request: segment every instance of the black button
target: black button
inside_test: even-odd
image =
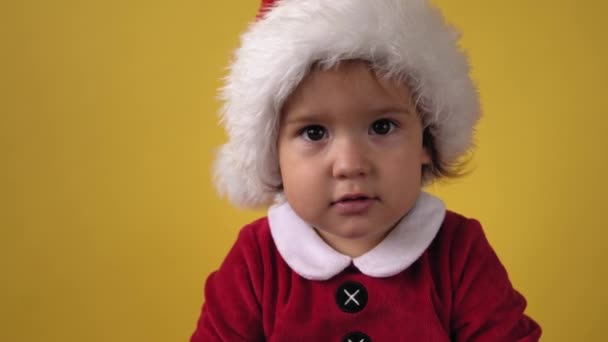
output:
[[[342,342],[370,342],[372,341],[370,337],[360,332],[353,332],[348,334],[343,338]]]
[[[368,299],[368,295],[366,290],[364,286],[357,282],[346,282],[337,289],[335,296],[336,302],[338,306],[342,311],[350,313],[356,313],[362,310],[366,306]]]

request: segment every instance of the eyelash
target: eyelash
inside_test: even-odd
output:
[[[298,136],[302,137],[306,140],[312,142],[318,141],[326,137],[327,133],[327,129],[320,125],[309,125],[304,127],[298,131]],[[323,136],[319,139],[311,139],[309,134],[312,130],[316,130],[314,129],[318,129],[322,130],[322,132]]]
[[[392,132],[393,132],[394,129],[398,127],[397,123],[395,121],[388,119],[380,119],[375,121],[374,121],[370,127],[370,134],[379,135],[386,135]],[[388,131],[385,133],[371,132],[374,130],[374,126],[379,123],[386,123],[390,126],[389,127]]]
[[[313,142],[321,140],[327,136],[327,129],[320,125],[309,125],[304,127],[298,131],[298,136],[302,136],[305,140]],[[394,129],[399,127],[397,123],[393,120],[389,119],[378,119],[371,124],[369,130],[369,134],[374,135],[385,135],[389,134],[394,131]],[[387,132],[383,133],[378,133],[375,129],[375,125],[380,123],[389,125]],[[312,131],[313,130],[319,130],[315,133],[320,133],[323,135],[318,139],[311,139],[309,133],[313,133]]]

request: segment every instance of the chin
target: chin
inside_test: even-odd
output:
[[[363,225],[359,224],[353,224],[351,225],[345,225],[341,227],[337,230],[333,230],[332,234],[333,233],[342,237],[340,238],[357,240],[358,239],[367,238],[383,234],[384,232],[378,229],[378,225],[368,224]]]

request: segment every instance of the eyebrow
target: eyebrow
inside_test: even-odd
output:
[[[293,124],[310,123],[319,122],[326,118],[326,115],[322,112],[318,112],[307,115],[306,110],[302,110],[301,112],[299,111],[292,117],[284,121],[284,124],[289,125]],[[400,114],[408,116],[414,114],[410,108],[403,106],[382,106],[380,107],[372,108],[366,111],[367,116],[381,116],[385,114]]]
[[[307,123],[320,122],[326,115],[320,114],[322,113],[312,114],[303,114],[297,113],[295,116],[291,117],[284,121],[285,126],[286,125],[296,124]]]
[[[368,112],[378,115],[386,114],[390,113],[395,114],[400,114],[411,115],[413,114],[411,109],[406,106],[383,106],[381,107],[373,108]]]

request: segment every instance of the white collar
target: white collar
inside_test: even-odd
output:
[[[343,271],[352,263],[363,273],[372,277],[390,277],[406,269],[417,260],[432,242],[440,228],[444,219],[446,211],[445,204],[438,198],[422,191],[414,206],[410,211],[387,236],[383,241],[367,253],[355,258],[339,253],[322,240],[314,230],[296,214],[287,202],[271,207],[268,212],[268,218],[271,234],[279,252],[288,265],[301,276],[310,280],[327,280]]]

